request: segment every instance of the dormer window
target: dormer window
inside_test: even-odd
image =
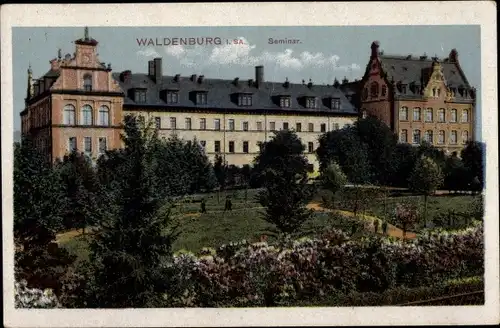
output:
[[[240,94],[238,98],[238,106],[252,106],[252,95],[250,94]]]
[[[92,76],[88,74],[87,73],[84,77],[84,90],[88,92],[91,91],[92,91]]]
[[[331,109],[336,110],[340,110],[340,99],[338,98],[332,98],[331,101]]]
[[[167,91],[167,95],[166,93],[167,99],[166,97],[167,103],[171,104],[174,103],[178,103],[178,91]]]
[[[137,103],[146,103],[146,90],[144,89],[136,89],[134,93],[134,101]]]
[[[380,94],[384,97],[386,96],[387,92],[387,87],[388,86],[384,85],[382,87],[382,94]]]
[[[290,97],[286,96],[282,96],[280,99],[280,107],[285,108],[289,108],[291,105],[291,101]]]
[[[401,87],[401,92],[402,94],[406,94],[407,92],[407,86],[406,84],[402,84]]]
[[[205,92],[198,92],[196,95],[196,104],[199,105],[206,105],[207,103],[207,93]]]
[[[316,108],[316,98],[314,97],[307,97],[306,100],[306,108]]]

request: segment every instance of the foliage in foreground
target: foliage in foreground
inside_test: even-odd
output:
[[[172,270],[175,274],[175,288],[166,297],[165,306],[231,307],[250,306],[278,306],[287,304],[316,295],[323,295],[335,293],[381,293],[397,287],[413,288],[430,285],[437,281],[461,278],[483,274],[483,228],[481,223],[476,222],[473,226],[462,231],[433,233],[420,236],[415,240],[405,242],[375,237],[352,242],[342,231],[332,230],[327,237],[316,239],[284,240],[273,246],[263,242],[254,244],[246,242],[226,245],[215,251],[208,249],[199,256],[184,253],[175,256]]]
[[[15,283],[15,308],[56,308],[60,307],[59,301],[53,292],[49,289],[44,290],[33,288],[28,288],[26,280],[22,280]]]

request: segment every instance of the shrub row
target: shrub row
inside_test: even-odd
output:
[[[227,307],[232,306],[281,306],[314,295],[361,293],[383,293],[397,287],[413,288],[431,285],[435,282],[483,274],[483,227],[479,222],[464,230],[452,232],[440,231],[418,236],[415,240],[405,242],[389,238],[373,237],[352,240],[340,230],[333,230],[319,239],[283,240],[271,245],[264,242],[251,244],[247,242],[228,244],[216,250],[206,249],[198,256],[188,253],[177,254],[170,266],[173,290],[165,297],[167,306]]]

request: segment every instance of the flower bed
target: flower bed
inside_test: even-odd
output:
[[[264,242],[251,244],[245,241],[223,246],[216,250],[206,249],[198,256],[186,253],[176,255],[170,269],[173,271],[172,291],[166,298],[166,306],[236,307],[243,306],[277,306],[289,304],[312,295],[322,295],[336,293],[346,294],[354,292],[365,293],[381,293],[397,287],[413,288],[430,285],[436,281],[482,275],[484,252],[482,223],[476,222],[473,226],[464,230],[453,232],[437,232],[418,236],[415,240],[405,242],[388,238],[372,237],[354,241],[339,230],[333,230],[321,238],[316,239],[286,240],[270,245]]]

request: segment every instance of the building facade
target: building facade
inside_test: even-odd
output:
[[[458,60],[458,53],[454,48],[450,53],[448,58],[440,59],[436,57],[430,58],[426,56],[388,56],[379,50],[379,43],[375,41],[371,46],[371,55],[364,75],[358,87],[360,116],[372,115],[377,117],[386,123],[399,137],[400,142],[408,143],[417,145],[424,140],[448,152],[460,152],[467,140],[474,139],[474,128],[476,89],[470,86]]]
[[[318,165],[314,152],[318,145],[318,138],[322,133],[353,124],[358,116],[357,110],[340,89],[331,85],[314,85],[312,81],[295,84],[288,81],[278,82],[269,82],[264,79],[264,66],[255,66],[255,77],[247,80],[236,78],[232,80],[215,79],[194,75],[183,77],[179,75],[163,75],[163,65],[161,57],[147,62],[147,73],[133,73],[128,70],[118,73],[112,73],[111,66],[101,63],[97,55],[98,42],[89,37],[87,27],[84,38],[75,41],[76,51],[73,56],[68,54],[63,59],[59,50],[58,58],[52,60],[50,70],[40,79],[33,81],[31,69],[28,70],[28,84],[25,110],[21,113],[23,134],[31,133],[38,148],[52,160],[60,158],[76,148],[95,160],[107,150],[123,147],[120,137],[124,115],[131,114],[153,124],[158,129],[160,136],[167,138],[174,134],[183,139],[197,140],[212,160],[217,153],[223,155],[229,164],[240,166],[251,163],[259,151],[260,143],[270,140],[274,131],[285,129],[295,130],[305,146],[308,159],[317,171]]]

